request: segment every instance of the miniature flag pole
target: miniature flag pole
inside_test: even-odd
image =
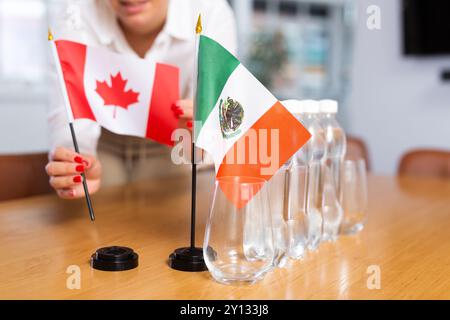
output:
[[[74,120],[72,111],[70,105],[70,103],[65,85],[62,71],[60,62],[59,61],[58,54],[50,28],[48,31],[48,40],[50,43],[52,54],[55,63],[61,90],[68,120],[73,143],[75,151],[79,154],[79,149],[73,125]],[[83,186],[86,200],[88,208],[91,221],[95,221],[95,217],[92,205],[84,172],[81,173]]]
[[[195,236],[196,214],[196,176],[197,172],[196,167],[196,159],[195,155],[196,151],[195,146],[195,137],[196,133],[195,118],[195,114],[197,102],[198,59],[199,41],[200,35],[202,31],[201,15],[199,14],[195,30],[196,34],[195,43],[195,49],[193,81],[193,110],[191,156],[192,171],[191,200],[191,215],[190,238],[190,246],[176,249],[169,257],[169,266],[174,269],[182,271],[198,272],[207,270],[207,269],[203,256],[203,249],[195,247]]]
[[[197,175],[196,165],[197,165],[195,156],[196,152],[195,146],[196,126],[193,120],[192,125],[192,146],[191,152],[192,174],[192,180],[191,203],[191,243],[190,245],[193,250],[195,247],[195,232],[196,210],[196,173]],[[202,31],[201,16],[199,13],[198,19],[195,30],[196,34],[195,43],[195,55],[194,66],[193,89],[193,115],[194,121],[195,120],[195,115],[197,102],[197,90],[198,68],[198,60],[199,38]]]

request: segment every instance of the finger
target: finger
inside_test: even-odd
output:
[[[172,110],[177,117],[180,118],[192,118],[193,112],[193,101],[188,99],[183,99],[185,100],[180,100],[176,101],[172,107]]]
[[[173,104],[172,109],[177,109],[177,108],[185,110],[192,109],[193,109],[193,100],[189,99],[180,99],[182,100],[178,100]]]
[[[73,199],[77,198],[76,196],[76,192],[74,189],[70,188],[66,189],[57,189],[56,192],[59,197],[63,199]]]
[[[52,176],[49,181],[51,186],[55,189],[61,189],[70,188],[75,185],[80,184],[81,184],[82,180],[82,179],[81,175],[74,175],[72,176]]]
[[[192,119],[193,115],[193,110],[191,109],[181,110],[183,109],[174,109],[173,111],[175,115],[177,118],[188,119]]]
[[[185,119],[192,119],[193,115],[193,110],[187,110],[177,116],[180,118]]]
[[[67,188],[57,189],[56,192],[59,197],[63,199],[77,199],[85,197],[84,188],[82,184],[77,184],[70,188]],[[97,192],[99,190],[100,186],[100,180],[87,180],[89,194],[93,194]]]
[[[91,168],[97,160],[94,156],[86,154],[82,154],[82,163],[85,167],[87,169]]]
[[[99,160],[95,158],[94,157],[92,161],[90,161],[90,167],[88,168],[86,168],[85,173],[87,179],[90,180],[94,180],[99,179],[101,178],[102,170],[101,164]]]
[[[63,147],[57,147],[51,155],[51,159],[57,161],[62,161],[71,162],[82,163],[82,156],[79,154],[67,148]]]
[[[99,190],[100,184],[100,180],[87,180],[87,184],[89,193],[91,195],[95,193]],[[71,197],[74,198],[81,198],[85,196],[84,188],[82,184],[76,184],[72,189],[74,193],[75,194]]]
[[[47,164],[45,169],[46,169],[47,174],[50,176],[60,176],[75,175],[79,174],[85,170],[85,169],[84,165],[75,163],[56,161],[52,161]]]

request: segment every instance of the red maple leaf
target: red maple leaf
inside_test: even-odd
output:
[[[115,119],[116,113],[116,107],[121,107],[126,109],[132,104],[138,102],[139,93],[134,91],[131,89],[125,91],[125,87],[128,80],[123,79],[119,71],[115,76],[110,75],[111,81],[111,85],[110,87],[106,81],[101,82],[96,80],[96,88],[95,90],[100,96],[103,99],[105,107],[109,105],[114,106],[113,116]]]

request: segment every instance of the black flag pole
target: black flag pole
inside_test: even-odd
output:
[[[176,249],[169,257],[169,266],[174,269],[182,271],[198,272],[207,270],[207,269],[203,256],[203,249],[195,246],[195,236],[196,214],[196,182],[197,174],[196,163],[195,134],[195,121],[193,121],[192,134],[191,167],[192,165],[191,204],[191,215],[190,238],[190,246]],[[194,97],[194,114],[195,116],[196,100],[196,94],[198,51],[199,37],[202,30],[201,17],[199,14],[195,30],[196,32],[196,49],[194,75],[194,91],[193,89]]]
[[[82,178],[82,182],[84,190],[85,196],[86,201],[91,221],[95,221],[95,216],[92,204],[90,197],[85,174],[83,171],[81,174]],[[75,132],[72,121],[71,123],[70,121],[69,125],[73,142],[74,148],[76,153],[80,154]]]
[[[191,249],[195,249],[195,236],[196,214],[196,181],[197,171],[196,167],[195,148],[195,143],[193,140],[192,145],[191,155],[192,171],[192,179],[191,190],[192,188],[191,197],[191,241],[190,245]]]
[[[48,40],[51,44],[52,53],[57,71],[58,77],[64,100],[66,112],[68,117],[70,130],[75,152],[80,153],[73,124],[73,115],[70,106],[70,104],[65,87],[61,67],[58,56],[52,33],[49,27],[48,34]],[[88,188],[85,173],[81,173],[86,202],[88,208],[91,221],[95,221],[95,217],[92,204],[90,197]]]

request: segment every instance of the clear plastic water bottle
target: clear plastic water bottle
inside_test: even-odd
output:
[[[322,197],[322,214],[323,222],[322,237],[322,241],[333,241],[337,240],[338,235],[340,226],[343,218],[343,208],[339,200],[336,188],[335,189],[334,180],[330,169],[327,165],[322,165],[321,172],[321,178],[323,182],[321,191]]]
[[[293,259],[299,259],[303,257],[306,251],[308,240],[307,226],[306,205],[306,190],[307,168],[306,166],[292,161],[289,168],[286,172],[286,197],[284,202],[285,206],[287,229],[287,256]]]
[[[319,102],[312,100],[302,100],[300,101],[292,100],[282,102],[298,119],[312,135],[311,139],[296,153],[292,160],[292,168],[305,166],[307,170],[304,189],[305,195],[304,201],[305,219],[304,223],[306,232],[307,244],[308,249],[312,250],[316,250],[320,244],[322,232],[322,217],[321,208],[322,200],[320,194],[320,169],[326,155],[326,143],[324,130],[321,126],[318,118],[319,110]],[[299,221],[300,217],[294,218]]]
[[[288,238],[287,224],[285,220],[285,206],[284,202],[286,198],[286,176],[288,169],[289,163],[286,163],[278,170],[265,186],[269,188],[269,192],[270,207],[272,219],[272,227],[275,255],[274,262],[274,266],[283,268],[287,260],[287,244]]]
[[[333,241],[337,239],[340,224],[343,218],[343,211],[341,203],[342,200],[340,168],[346,153],[346,139],[344,131],[336,119],[336,115],[338,111],[338,103],[334,100],[321,100],[319,106],[320,113],[318,117],[321,125],[325,132],[326,142],[326,156],[323,163],[321,173],[321,184],[320,188],[322,195],[323,231],[323,239]]]

